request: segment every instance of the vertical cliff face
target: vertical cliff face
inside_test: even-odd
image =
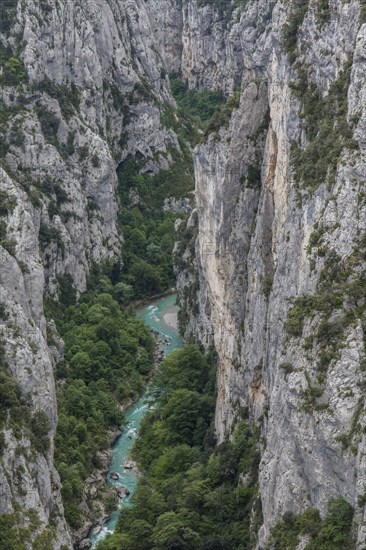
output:
[[[262,457],[259,472],[264,521],[260,537],[266,538],[269,526],[286,511],[299,512],[312,505],[324,513],[328,499],[342,495],[355,507],[360,548],[364,542],[363,507],[358,506],[365,489],[364,468],[364,416],[363,363],[365,356],[364,270],[365,200],[363,83],[362,79],[365,32],[361,3],[332,1],[327,8],[313,1],[280,3],[249,2],[206,37],[204,30],[214,8],[187,3],[186,28],[182,65],[192,85],[240,87],[240,98],[227,124],[194,151],[195,164],[198,235],[196,243],[199,312],[194,311],[186,332],[193,331],[206,346],[213,343],[219,355],[218,394],[215,425],[219,441],[229,436],[236,417],[245,406],[251,418],[261,429]],[[219,33],[226,48],[219,49]],[[240,64],[234,53],[240,51]]]
[[[158,2],[129,1],[91,2],[33,1],[9,2],[4,12],[1,7],[0,62],[2,69],[1,119],[0,128],[2,144],[0,173],[1,213],[0,258],[1,370],[18,397],[8,404],[15,413],[2,419],[0,486],[0,514],[12,514],[16,524],[25,526],[27,540],[49,540],[50,548],[70,547],[71,541],[63,516],[59,477],[53,465],[53,439],[57,423],[54,369],[64,352],[51,319],[44,314],[44,298],[55,298],[73,287],[79,292],[86,289],[86,278],[91,266],[109,259],[120,261],[122,238],[117,219],[118,208],[116,168],[129,156],[149,159],[146,169],[152,174],[171,164],[171,151],[180,148],[174,132],[163,126],[160,119],[166,104],[172,104],[166,70],[174,70],[179,55],[162,34],[161,23],[175,36],[179,28],[179,14],[169,5],[169,12],[162,11]]]

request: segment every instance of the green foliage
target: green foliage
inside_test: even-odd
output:
[[[360,9],[359,22],[361,25],[365,23],[366,21],[366,1],[364,0],[360,0]]]
[[[170,79],[171,91],[179,106],[184,116],[197,119],[201,122],[207,122],[221,106],[227,102],[221,90],[213,91],[206,90],[200,91],[188,89],[188,84],[179,79],[176,75],[171,75]]]
[[[0,11],[0,33],[5,33],[3,34],[8,35],[11,29],[11,28],[15,21],[16,11],[18,0],[2,0],[2,3]]]
[[[0,216],[8,216],[14,209],[16,205],[16,200],[15,196],[11,195],[4,190],[0,190]]]
[[[143,201],[135,207],[122,209],[119,217],[124,235],[123,256],[124,260],[121,281],[134,291],[129,297],[142,297],[159,293],[174,285],[174,275],[172,257],[175,235],[174,225],[177,215],[170,212],[162,212],[162,204],[164,196],[185,196],[193,186],[193,176],[184,171],[189,169],[184,163],[180,165],[179,160],[169,169],[154,175],[140,174],[142,162],[134,157],[123,162],[118,169],[119,189],[122,204],[127,204],[129,192],[133,190],[137,192]]]
[[[121,309],[119,304],[114,298],[114,288],[107,275],[96,275],[93,282],[94,289],[82,295],[77,305],[71,278],[66,276],[59,280],[61,305],[48,302],[47,310],[56,320],[58,329],[64,340],[66,364],[61,365],[58,371],[58,377],[64,380],[58,391],[59,420],[56,438],[55,461],[63,483],[62,492],[67,520],[71,527],[77,528],[81,521],[80,505],[85,479],[96,468],[101,466],[97,452],[109,448],[111,428],[119,427],[123,420],[119,404],[138,397],[143,390],[152,365],[154,344],[149,332],[141,320],[132,317]],[[121,288],[117,286],[115,296],[120,296]]]
[[[46,77],[35,85],[35,90],[46,93],[52,98],[57,100],[60,106],[62,114],[67,122],[79,109],[80,101],[79,91],[73,82],[70,86],[56,84]]]
[[[64,158],[66,158],[73,155],[75,152],[74,139],[75,141],[75,131],[71,132],[69,132],[67,138],[66,143],[63,143],[59,145],[59,150],[61,154]]]
[[[195,392],[199,392],[205,389],[210,382],[210,373],[206,359],[196,347],[188,344],[184,349],[184,351],[176,350],[166,358],[162,367],[159,371],[156,378],[156,383],[161,389],[161,398],[165,403],[175,390],[187,390]]]
[[[352,136],[352,131],[347,120],[347,98],[351,69],[351,63],[347,63],[344,69],[330,87],[327,95],[323,96],[320,90],[309,79],[307,69],[297,64],[298,78],[292,85],[292,89],[303,105],[300,115],[303,121],[303,126],[308,143],[304,149],[298,143],[294,143],[292,149],[292,163],[296,181],[311,189],[315,189],[328,178],[334,178],[340,155],[344,147],[355,149],[357,145]]]
[[[179,118],[183,123],[184,132],[182,134],[182,124],[177,123],[177,119],[174,113],[167,109],[162,119],[168,127],[170,127],[182,137],[189,140],[193,146],[202,140],[207,138],[212,132],[218,132],[221,127],[227,127],[231,117],[232,111],[239,106],[240,96],[240,92],[235,92],[227,101],[221,90],[212,91],[206,90],[200,91],[188,89],[188,85],[173,74],[170,78],[171,89],[179,107],[178,114]]]
[[[0,372],[0,410],[2,413],[13,407],[18,407],[21,405],[20,394],[18,386],[14,377],[5,370],[4,366],[2,366],[2,370]]]
[[[329,251],[324,260],[324,267],[320,274],[315,294],[302,296],[293,301],[293,306],[289,311],[284,326],[289,337],[302,337],[305,319],[309,319],[309,328],[312,320],[316,319],[316,327],[304,342],[304,348],[310,350],[316,345],[316,356],[314,360],[317,375],[315,383],[308,379],[309,386],[304,393],[304,406],[308,413],[315,409],[327,407],[326,403],[317,403],[316,400],[323,395],[323,386],[330,365],[339,358],[341,351],[350,328],[358,323],[364,323],[366,307],[365,298],[366,281],[364,268],[366,243],[365,235],[360,235],[358,243],[348,257],[342,260],[335,251]],[[323,227],[321,231],[314,234],[311,250],[315,246],[320,244],[322,235],[327,231]],[[351,435],[346,440],[350,442]]]
[[[316,9],[316,19],[319,26],[322,27],[330,18],[330,11],[329,0],[317,0]]]
[[[13,51],[10,47],[4,47],[0,42],[0,65],[3,69],[3,73],[0,77],[0,85],[11,86],[17,86],[21,84],[27,80],[27,74],[23,63],[21,59],[16,56]],[[3,11],[3,7],[0,11],[0,18]]]
[[[54,544],[54,537],[52,532],[50,529],[46,529],[36,537],[34,541],[32,546],[32,550],[49,550]]]
[[[115,534],[98,545],[98,549],[110,550],[122,547],[126,549],[161,550],[168,548],[185,548],[195,550],[201,548],[235,548],[243,550],[254,545],[250,533],[250,524],[258,493],[257,474],[259,460],[256,438],[246,423],[242,422],[237,425],[231,442],[226,442],[214,450],[210,424],[214,414],[214,395],[215,369],[208,358],[203,356],[196,346],[190,345],[170,355],[163,363],[156,382],[160,389],[159,404],[156,410],[145,417],[141,427],[141,434],[135,445],[133,453],[144,473],[132,498],[132,509],[124,509]],[[244,472],[247,476],[247,482],[244,487],[238,478]]]
[[[22,111],[22,107],[19,105],[14,105],[10,106],[6,105],[4,101],[0,100],[0,158],[5,156],[9,149],[12,144],[19,146],[21,143],[23,134],[21,128],[14,123],[10,125],[9,122],[13,120],[11,119]]]
[[[193,166],[191,154],[185,143],[181,142],[182,153],[173,147],[169,147],[168,150],[173,162],[170,168],[161,170],[156,174],[147,173],[144,168],[148,161],[153,159],[130,156],[118,166],[117,172],[119,183],[119,192],[124,204],[128,201],[131,190],[137,192],[141,201],[140,207],[147,211],[156,213],[161,210],[165,199],[169,197],[179,198],[187,196],[194,189]]]
[[[346,63],[343,70],[329,88],[328,93],[324,94],[311,80],[309,74],[310,68],[296,60],[298,56],[297,44],[299,30],[308,11],[309,1],[295,0],[288,20],[283,27],[283,45],[297,73],[297,78],[292,84],[293,92],[302,104],[300,115],[307,143],[304,148],[300,142],[294,142],[292,148],[292,162],[295,181],[313,190],[326,181],[333,182],[341,153],[344,148],[354,149],[359,146],[353,138],[353,133],[347,118],[347,97],[350,80],[351,62]],[[319,26],[323,25],[330,17],[329,0],[318,0],[316,6],[316,16]]]
[[[41,125],[42,132],[46,140],[53,145],[57,147],[58,145],[57,139],[57,135],[60,123],[60,119],[51,111],[43,105],[37,105],[36,112]]]
[[[6,362],[4,345],[0,341],[0,429],[5,428],[13,430],[15,437],[20,438],[24,435],[28,437],[31,441],[33,449],[42,454],[46,454],[49,449],[49,432],[51,428],[50,421],[44,411],[37,411],[32,415],[30,406],[22,395],[16,379],[9,371]],[[4,434],[0,433],[0,457],[5,449],[5,441]]]
[[[283,28],[283,46],[288,55],[290,62],[292,63],[296,60],[297,54],[297,45],[298,33],[301,26],[302,25],[308,10],[309,0],[294,0],[292,6],[292,10],[288,19]]]
[[[323,520],[320,517],[318,510],[310,508],[301,514],[296,516],[290,512],[285,513],[282,520],[272,530],[270,541],[270,547],[274,550],[295,550],[299,543],[299,536],[306,536],[310,539],[306,546],[306,550],[351,550],[355,548],[355,542],[352,533],[353,509],[342,497],[329,500],[327,515]]]
[[[44,411],[36,411],[33,416],[31,420],[32,439],[32,443],[37,450],[39,452],[44,454],[48,451],[50,446],[49,433],[51,429],[51,425],[49,419]]]
[[[0,432],[0,459],[1,459],[5,451],[6,447],[5,434],[2,432]]]
[[[41,222],[40,227],[39,234],[38,236],[41,249],[44,250],[53,243],[55,243],[59,246],[62,251],[64,250],[64,243],[60,232],[55,226],[44,224],[46,223]]]
[[[224,106],[220,108],[220,110],[215,112],[215,113],[209,121],[205,130],[205,138],[207,139],[211,133],[218,132],[220,128],[228,126],[230,121],[233,110],[239,107],[240,99],[240,92],[238,91],[233,94],[228,100]]]
[[[288,362],[284,362],[279,365],[279,366],[284,372],[286,377],[290,374],[295,371],[295,369],[292,363]]]
[[[23,401],[18,384],[14,376],[9,371],[7,366],[5,349],[3,341],[0,341],[0,428],[2,428],[10,422],[10,426],[16,429],[17,433],[23,429],[30,417],[30,412],[28,407]],[[5,439],[3,439],[2,448],[4,451]]]
[[[0,517],[0,530],[1,534],[0,541],[0,550],[26,550],[27,546],[25,544],[24,538],[19,531],[18,526],[18,519],[16,514],[2,514]]]
[[[33,509],[25,510],[29,520],[28,528],[21,525],[21,515],[16,513],[0,515],[0,530],[1,534],[0,541],[0,550],[25,550],[30,547],[34,550],[50,550],[54,545],[54,537],[51,529],[47,528],[37,535],[32,542],[32,535],[40,526],[40,521],[37,512]]]
[[[295,337],[301,337],[303,332],[304,324],[305,317],[310,314],[314,307],[314,301],[312,297],[304,296],[295,300],[294,306],[289,310],[284,326],[285,330],[290,336]]]

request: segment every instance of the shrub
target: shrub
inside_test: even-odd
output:
[[[15,196],[11,195],[7,192],[3,190],[0,190],[0,216],[8,216],[14,209],[17,203]]]
[[[296,53],[298,34],[300,28],[304,20],[308,10],[309,0],[295,0],[293,3],[292,10],[289,17],[288,21],[284,25],[282,33],[283,39],[283,46],[288,55],[289,59],[292,64],[296,59]]]
[[[286,512],[283,517],[281,522],[277,523],[271,532],[270,543],[271,548],[278,550],[295,550],[299,543],[300,536],[308,535],[310,539],[305,547],[309,550],[350,550],[355,547],[355,542],[352,534],[353,508],[341,497],[337,499],[331,499],[328,504],[328,509],[326,517],[322,520],[318,510],[310,508],[297,516],[290,512]]]
[[[357,148],[357,144],[352,137],[352,131],[347,120],[347,94],[350,81],[351,63],[347,62],[338,77],[331,85],[327,95],[323,97],[322,93],[315,85],[311,83],[304,67],[296,66],[298,73],[298,80],[293,85],[293,90],[302,103],[301,117],[303,121],[303,125],[308,142],[305,148],[294,142],[292,148],[292,163],[294,170],[294,176],[296,181],[311,189],[315,189],[328,178],[333,181],[340,155],[344,147]]]
[[[36,84],[35,89],[47,94],[58,101],[62,114],[67,122],[79,109],[80,105],[80,98],[78,89],[73,83],[68,86],[64,85],[60,85],[53,82],[46,76],[44,79]]]
[[[50,444],[49,433],[51,429],[51,425],[48,417],[44,411],[36,411],[33,416],[31,420],[31,429],[33,433],[32,442],[34,447],[41,453],[45,453],[50,449]]]
[[[9,47],[5,47],[0,43],[0,64],[3,69],[3,73],[0,77],[0,82],[2,85],[13,86],[17,86],[26,81],[27,77],[26,71],[23,62],[19,58],[15,56],[11,48]],[[3,5],[0,11],[0,18],[4,16],[4,7]],[[11,0],[5,0],[5,2],[9,1]],[[1,25],[1,18],[0,20],[0,27]]]
[[[53,145],[57,147],[57,135],[60,123],[60,119],[51,111],[46,107],[39,104],[36,109],[37,115],[41,125],[42,132],[46,140]]]
[[[15,21],[17,2],[17,0],[2,0],[2,7],[0,11],[0,31],[7,35]]]

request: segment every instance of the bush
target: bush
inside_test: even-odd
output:
[[[2,190],[0,190],[0,216],[8,216],[14,209],[17,203],[16,200],[15,196],[11,195],[9,195],[6,191]]]
[[[293,3],[292,11],[287,22],[285,24],[283,28],[283,46],[288,55],[289,59],[292,64],[296,59],[297,55],[296,54],[298,33],[301,26],[302,25],[308,10],[309,0],[295,0]]]
[[[321,91],[310,81],[305,68],[298,65],[298,80],[292,86],[295,93],[302,103],[302,110],[300,115],[303,121],[303,125],[308,143],[304,149],[298,143],[294,143],[292,149],[292,163],[294,170],[294,176],[296,181],[311,189],[315,189],[328,178],[331,182],[334,178],[340,155],[344,147],[354,149],[358,147],[352,136],[352,130],[347,120],[347,97],[351,71],[351,63],[349,62],[330,87],[327,95],[323,97]]]
[[[8,86],[17,86],[26,81],[27,77],[26,71],[23,62],[19,58],[15,56],[11,48],[9,47],[5,47],[0,43],[0,64],[3,69],[3,73],[0,77],[0,84]],[[0,11],[0,18],[4,17],[4,5]],[[6,3],[12,0],[5,0]],[[1,19],[0,20],[0,29],[1,27]]]
[[[8,35],[11,28],[15,21],[17,2],[17,0],[2,0],[2,7],[0,11],[0,32],[5,33],[5,35]]]
[[[270,541],[271,548],[278,550],[295,550],[299,544],[300,536],[308,535],[310,539],[306,546],[307,550],[351,550],[355,548],[355,542],[352,534],[353,508],[341,497],[337,499],[331,499],[328,504],[328,509],[326,517],[322,520],[318,511],[314,509],[310,508],[297,516],[290,512],[286,512],[281,521],[272,529]]]
[[[57,139],[57,135],[60,123],[60,119],[51,111],[46,107],[42,105],[38,105],[36,109],[37,114],[45,140],[57,147],[58,145]]]
[[[62,114],[66,121],[67,121],[79,110],[80,100],[79,92],[76,86],[72,83],[69,87],[64,85],[60,85],[53,82],[46,76],[44,79],[36,84],[35,89],[47,94],[58,101]]]
[[[51,429],[51,425],[49,419],[46,414],[42,411],[36,411],[31,420],[31,429],[33,433],[32,442],[35,448],[41,453],[45,453],[50,449],[50,444],[49,433]]]

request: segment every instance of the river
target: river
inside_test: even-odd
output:
[[[129,500],[137,485],[138,476],[134,469],[125,469],[126,461],[128,465],[130,451],[137,436],[142,419],[154,402],[154,392],[150,391],[143,396],[125,413],[125,425],[121,428],[122,434],[115,443],[112,448],[113,455],[107,476],[107,482],[114,485],[118,489],[126,488],[131,493],[120,502],[119,509],[114,511],[99,533],[88,535],[92,543],[91,548],[95,548],[96,544],[114,531],[120,512],[121,508],[129,506]],[[175,305],[176,295],[170,295],[141,307],[137,312],[137,316],[143,320],[157,334],[159,349],[167,355],[176,349],[182,347],[183,343],[176,329],[176,321],[177,309]],[[114,480],[109,477],[112,472],[118,474],[119,478]]]

